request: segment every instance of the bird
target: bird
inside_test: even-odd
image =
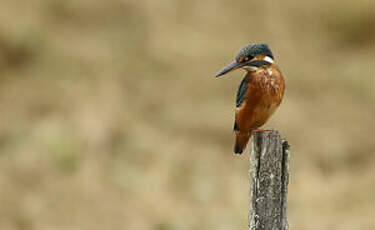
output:
[[[239,86],[236,96],[236,101],[234,129],[235,137],[234,154],[242,154],[253,132],[264,132],[264,130],[257,128],[263,126],[280,105],[284,96],[285,86],[285,81],[280,69],[275,63],[273,54],[267,44],[261,43],[259,44],[250,44],[240,50],[235,58],[235,60],[218,72],[215,77],[217,78],[237,69],[244,69],[246,73]]]

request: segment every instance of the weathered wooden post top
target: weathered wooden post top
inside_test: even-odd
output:
[[[289,176],[289,146],[287,141],[283,140],[279,132],[274,130],[272,130],[253,134],[250,157],[250,198],[249,221],[249,230],[285,230],[289,229],[287,218],[287,196]]]

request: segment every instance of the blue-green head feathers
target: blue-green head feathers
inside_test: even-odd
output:
[[[271,57],[273,59],[274,59],[273,55],[267,44],[261,43],[263,44],[251,44],[247,46],[240,50],[236,57],[236,61],[238,62],[241,58],[246,57],[253,57],[260,54]]]

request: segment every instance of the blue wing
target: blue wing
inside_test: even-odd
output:
[[[240,107],[243,102],[245,99],[246,93],[248,86],[248,76],[246,75],[241,82],[241,83],[238,89],[236,99],[236,107]]]
[[[236,106],[237,108],[241,106],[241,105],[245,99],[248,86],[248,76],[246,75],[241,82],[241,83],[238,89],[236,97]],[[235,119],[234,127],[234,131],[240,130],[239,129],[238,125]]]

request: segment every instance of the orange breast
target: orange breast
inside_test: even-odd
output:
[[[278,67],[274,65],[267,67],[261,68],[255,72],[249,73],[250,75],[245,100],[241,106],[236,109],[236,120],[239,130],[244,131],[250,131],[258,128],[266,122],[275,111],[280,104],[282,100],[285,88],[284,80]]]

